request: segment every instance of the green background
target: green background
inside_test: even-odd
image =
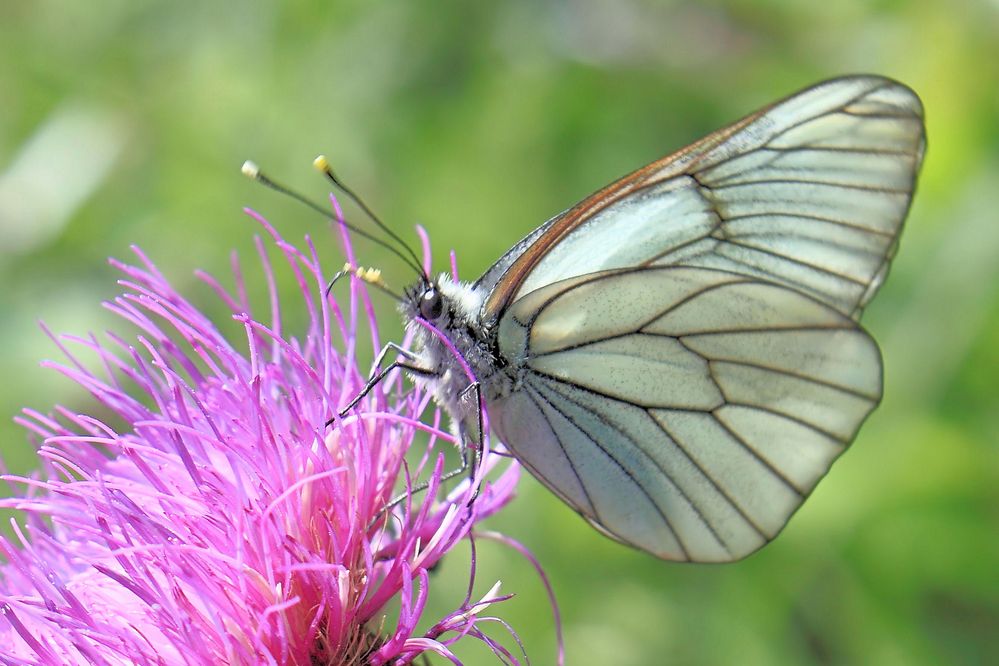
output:
[[[453,245],[466,278],[474,276],[530,229],[599,186],[771,101],[820,79],[851,72],[876,72],[898,78],[920,92],[927,110],[929,153],[892,276],[864,318],[886,356],[886,397],[857,440],[776,542],[743,562],[719,567],[663,563],[602,538],[525,474],[515,504],[490,524],[532,547],[552,577],[563,611],[568,664],[973,664],[999,661],[999,3],[994,0],[688,2],[604,1],[248,3],[32,1],[0,3],[0,445],[9,468],[23,472],[34,465],[25,435],[9,421],[21,406],[90,405],[76,388],[36,363],[57,354],[35,322],[78,333],[108,327],[98,302],[117,293],[105,256],[126,256],[131,242],[141,245],[170,277],[201,304],[212,301],[190,276],[194,267],[224,274],[232,247],[248,254],[256,226],[239,211],[245,204],[263,211],[290,239],[319,230],[317,217],[240,177],[238,166],[248,157],[316,199],[327,190],[308,164],[319,151],[403,234],[422,222],[434,238],[439,267]],[[518,597],[496,610],[518,630],[535,664],[554,663],[552,621],[542,589],[529,566],[501,547],[482,544],[480,592],[498,578]],[[436,611],[461,598],[466,568],[459,553],[438,572]],[[395,285],[411,278],[399,261],[362,243],[362,261],[381,266]],[[459,651],[469,664],[495,663],[468,641]],[[390,304],[384,303],[386,335],[399,335]]]

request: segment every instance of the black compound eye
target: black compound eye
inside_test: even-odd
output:
[[[435,320],[442,314],[443,308],[443,302],[439,292],[434,288],[430,288],[424,292],[421,298],[419,307],[422,318],[429,320]]]

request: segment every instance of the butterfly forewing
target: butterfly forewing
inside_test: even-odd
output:
[[[501,320],[500,351],[504,357],[524,359],[522,389],[489,404],[497,432],[514,453],[547,485],[603,531],[664,559],[723,562],[745,556],[773,538],[848,443],[881,396],[881,365],[876,344],[848,317],[810,297],[780,285],[723,271],[682,267],[650,267],[607,272],[561,281],[515,302]]]
[[[902,84],[880,77],[864,76],[839,79],[820,84],[748,117],[675,154],[628,175],[553,220],[510,253],[486,274],[491,291],[480,316],[486,321],[498,318],[513,301],[547,284],[586,273],[637,266],[683,265],[722,269],[779,283],[803,292],[856,319],[884,277],[910,199],[925,145],[921,104],[915,94]]]

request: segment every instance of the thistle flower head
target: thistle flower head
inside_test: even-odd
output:
[[[201,274],[243,331],[241,341],[227,339],[206,315],[182,297],[138,248],[136,265],[114,261],[126,293],[105,306],[137,329],[135,338],[52,336],[69,361],[54,367],[94,395],[100,407],[88,416],[58,406],[50,415],[27,409],[19,421],[37,437],[42,470],[35,478],[4,476],[18,493],[1,504],[21,511],[0,545],[5,562],[0,573],[0,664],[404,664],[429,651],[460,664],[450,647],[459,637],[477,636],[510,664],[520,661],[481,629],[485,607],[504,599],[495,588],[456,600],[455,611],[435,622],[422,617],[431,589],[431,569],[482,520],[510,500],[520,471],[517,464],[486,455],[474,474],[448,490],[440,480],[445,470],[439,442],[453,438],[440,428],[441,414],[420,420],[431,404],[429,394],[393,375],[375,387],[343,418],[334,417],[365,385],[368,372],[354,356],[366,335],[378,346],[378,330],[363,284],[352,278],[346,303],[325,294],[326,278],[311,242],[297,249],[258,217],[280,258],[278,271],[269,262],[266,241],[256,242],[271,299],[265,318],[255,315],[234,258],[235,290]],[[276,284],[287,273],[297,282],[307,325],[289,331]],[[412,490],[417,478],[428,479],[427,488],[386,509],[400,488]]]

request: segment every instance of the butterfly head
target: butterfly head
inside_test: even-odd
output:
[[[448,306],[435,279],[422,277],[419,281],[405,289],[400,305],[400,309],[407,324],[411,324],[418,320],[422,320],[436,327],[439,321],[444,318]]]
[[[490,330],[480,323],[479,314],[484,299],[482,290],[471,285],[454,280],[449,274],[443,274],[434,279],[422,279],[405,290],[400,309],[407,326],[413,335],[413,346],[419,359],[418,364],[427,370],[427,376],[437,378],[430,383],[439,389],[439,403],[450,407],[453,400],[470,382],[465,370],[466,365],[478,379],[485,380],[494,374],[496,367]]]
[[[475,325],[482,300],[478,290],[467,284],[454,280],[449,274],[443,274],[435,278],[423,278],[405,290],[401,305],[402,314],[408,323],[420,319],[445,333],[455,328],[464,328]]]

